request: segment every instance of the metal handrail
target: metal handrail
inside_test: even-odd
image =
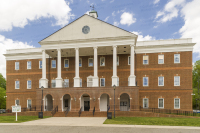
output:
[[[93,112],[93,116],[94,118],[95,108],[94,106]]]
[[[66,117],[70,109],[71,108],[67,107],[67,110],[64,112],[65,116]]]
[[[80,117],[82,110],[82,106],[79,111],[79,117]]]
[[[53,117],[57,111],[58,113],[58,107],[57,105],[51,113]]]

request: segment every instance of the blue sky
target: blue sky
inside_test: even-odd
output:
[[[18,0],[17,2],[13,0],[8,0],[0,5],[0,14],[1,18],[0,23],[0,57],[3,63],[0,66],[0,71],[5,77],[5,58],[1,53],[5,53],[6,49],[36,47],[40,47],[39,41],[43,39],[59,29],[75,20],[91,10],[90,5],[94,5],[95,9],[98,13],[98,19],[105,21],[128,31],[133,32],[139,36],[139,41],[152,40],[187,38],[193,38],[193,42],[197,43],[194,48],[193,55],[193,62],[194,62],[200,59],[200,40],[198,39],[200,35],[200,15],[200,0],[122,0],[67,0],[42,0],[42,2],[39,0]]]

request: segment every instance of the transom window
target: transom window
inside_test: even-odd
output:
[[[20,103],[21,102],[17,99],[16,101],[15,99],[15,106],[16,104],[19,105]]]
[[[163,98],[159,98],[158,101],[158,108],[164,108],[164,99]]]
[[[42,69],[42,60],[40,60],[39,63],[39,69]]]
[[[148,98],[143,98],[143,108],[148,108]]]
[[[82,60],[83,59],[79,58],[79,67],[82,67]]]
[[[56,60],[52,60],[51,63],[51,68],[56,68]]]
[[[31,89],[31,80],[28,80],[27,83],[27,89]]]
[[[164,55],[158,55],[158,64],[164,64]]]
[[[117,56],[117,66],[119,66],[119,56]]]
[[[100,57],[100,66],[105,66],[105,57]]]
[[[69,59],[65,59],[64,62],[64,68],[69,68]]]
[[[69,79],[64,79],[64,85],[65,89],[67,87],[69,87]]]
[[[132,64],[131,63],[131,56],[128,56],[128,65]]]
[[[28,99],[27,102],[27,108],[29,108],[30,109],[32,105],[31,106],[32,102],[31,99]]]
[[[174,54],[174,63],[180,63],[180,54]]]
[[[89,58],[88,61],[88,65],[89,67],[93,67],[93,58]]]
[[[15,70],[19,70],[19,62],[15,62]]]
[[[148,64],[148,55],[143,55],[143,64]]]
[[[20,81],[15,81],[15,89],[19,89],[20,87]]]
[[[164,78],[165,77],[162,76],[158,77],[158,86],[164,86]]]
[[[143,77],[143,86],[148,86],[148,77]]]
[[[54,80],[51,80],[52,88],[55,88],[56,86],[56,80],[52,79]]]
[[[27,69],[31,69],[31,61],[27,61]]]
[[[100,78],[100,85],[101,87],[105,87],[105,78]]]
[[[180,76],[174,76],[174,86],[180,86]]]
[[[180,99],[179,98],[175,98],[174,101],[174,109],[180,109]]]

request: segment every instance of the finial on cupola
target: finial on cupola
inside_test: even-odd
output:
[[[90,6],[92,9],[93,10],[89,12],[89,15],[95,18],[99,17],[98,16],[97,11],[95,11],[95,8],[93,4],[92,6]]]

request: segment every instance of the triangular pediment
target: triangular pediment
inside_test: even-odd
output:
[[[110,24],[85,14],[86,15],[84,15],[66,26],[57,31],[46,38],[39,42],[41,44],[47,42],[54,42],[65,41],[82,40],[86,40],[100,38],[108,38],[125,37],[129,37],[133,38],[137,37],[137,35],[119,28]],[[88,34],[84,34],[82,31],[82,29],[84,26],[88,26],[90,30]]]

